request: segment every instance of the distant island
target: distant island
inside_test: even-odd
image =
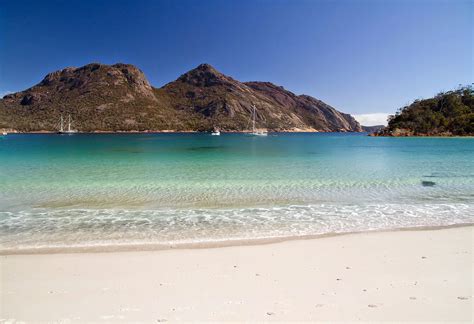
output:
[[[474,91],[471,85],[453,91],[443,92],[432,98],[421,100],[417,100],[407,106],[402,108],[394,115],[389,117],[388,126],[373,134],[376,136],[474,136]]]
[[[162,87],[157,89],[150,84],[141,70],[131,64],[121,64],[109,65],[94,63],[78,68],[68,68],[48,74],[40,83],[26,90],[4,96],[0,101],[0,128],[23,132],[57,131],[61,115],[67,116],[71,115],[75,128],[81,132],[186,131],[207,131],[217,128],[223,131],[245,131],[251,128],[250,119],[253,104],[257,107],[256,120],[257,127],[266,128],[270,131],[358,132],[363,131],[362,127],[351,115],[343,113],[318,99],[305,95],[297,95],[269,82],[240,82],[219,72],[209,64],[202,64]]]
[[[377,132],[381,130],[386,126],[383,125],[376,125],[372,126],[361,126],[364,132],[373,133]]]

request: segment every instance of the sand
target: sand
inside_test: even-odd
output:
[[[218,321],[230,320],[237,321],[453,321],[473,322],[473,226],[439,230],[406,231],[354,234],[316,239],[284,242],[264,245],[227,247],[208,249],[191,249],[132,252],[51,254],[43,255],[10,255],[0,257],[1,281],[0,319],[24,321],[109,321]]]

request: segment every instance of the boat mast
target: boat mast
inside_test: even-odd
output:
[[[61,132],[65,131],[63,129],[63,117],[61,114],[60,123],[60,132]]]
[[[68,123],[68,132],[71,132],[71,117],[69,114]]]

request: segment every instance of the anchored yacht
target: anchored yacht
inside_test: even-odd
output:
[[[70,114],[68,117],[68,123],[66,131],[64,128],[64,122],[63,117],[61,114],[60,121],[60,128],[58,132],[60,134],[72,134],[77,133],[77,130],[75,130],[71,129],[71,125],[72,123]]]
[[[256,106],[254,105],[252,105],[253,109],[252,116],[252,131],[250,134],[250,135],[257,136],[267,136],[268,134],[267,130],[265,129],[256,129],[255,125],[256,115]]]

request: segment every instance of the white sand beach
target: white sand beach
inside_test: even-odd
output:
[[[10,255],[1,257],[0,320],[73,322],[94,321],[122,322],[135,321],[313,321],[451,321],[473,322],[473,226],[437,230],[405,231],[354,234],[307,240],[298,240],[264,245],[227,247],[207,249],[189,249],[131,252],[51,254],[45,255]]]

